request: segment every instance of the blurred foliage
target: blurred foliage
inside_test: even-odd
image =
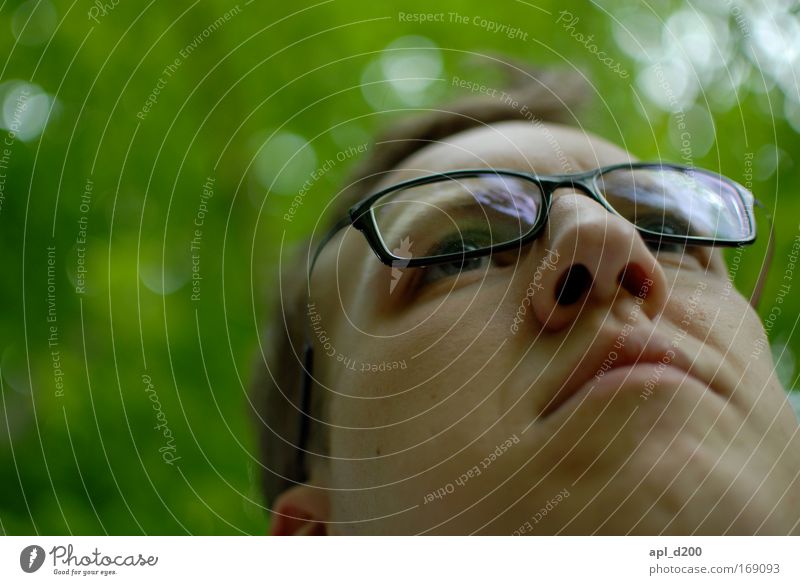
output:
[[[585,128],[622,145],[642,159],[688,160],[748,184],[776,218],[778,241],[773,272],[760,309],[765,317],[773,308],[800,218],[795,164],[800,126],[798,15],[789,2],[721,1],[695,4],[660,0],[640,5],[619,0],[601,3],[444,1],[283,3],[264,0],[174,2],[0,1],[0,142],[0,202],[0,255],[5,272],[0,319],[0,533],[222,534],[263,533],[269,523],[258,485],[258,449],[247,389],[274,287],[273,269],[283,246],[309,232],[355,157],[347,154],[396,116],[465,94],[451,83],[452,76],[492,83],[492,73],[475,67],[470,55],[502,52],[539,64],[584,70],[596,91],[591,107],[578,118]],[[800,346],[795,330],[800,296],[792,290],[770,332],[781,377],[788,387],[797,386],[794,358]],[[757,272],[764,247],[744,253],[736,279],[747,285]],[[292,222],[282,220],[294,197],[316,170],[318,175]],[[191,243],[196,229],[199,283],[199,300],[193,300]],[[400,14],[442,13],[441,22],[411,22]],[[678,120],[686,121],[689,149]]]

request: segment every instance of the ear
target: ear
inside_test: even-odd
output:
[[[326,490],[308,485],[297,485],[282,493],[275,501],[272,512],[270,533],[274,536],[285,536],[289,535],[300,536],[322,536],[331,534],[327,522],[329,518],[329,499]]]

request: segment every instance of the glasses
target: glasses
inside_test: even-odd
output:
[[[399,183],[377,192],[350,208],[348,215],[335,225],[318,246],[311,267],[322,248],[339,230],[350,225],[362,232],[379,260],[390,266],[412,267],[461,262],[522,246],[535,239],[546,225],[554,191],[560,188],[571,188],[592,198],[612,213],[631,222],[645,240],[657,243],[715,246],[735,246],[752,244],[756,238],[756,224],[753,211],[756,200],[747,189],[730,179],[710,171],[675,164],[653,163],[635,163],[609,166],[582,173],[561,175],[540,175],[511,170],[473,169],[444,172]]]
[[[662,163],[634,163],[607,166],[576,174],[542,175],[512,170],[471,169],[442,172],[395,184],[369,196],[350,208],[348,213],[322,238],[309,265],[309,277],[323,247],[342,229],[351,225],[364,234],[370,247],[381,262],[393,267],[417,267],[454,263],[462,269],[469,260],[521,247],[537,238],[546,226],[554,192],[558,189],[568,188],[592,198],[611,213],[627,220],[636,228],[643,239],[658,245],[740,246],[752,244],[756,239],[755,205],[760,205],[750,191],[731,179],[710,171],[682,165]],[[309,430],[313,353],[310,333],[304,349],[305,374],[301,400],[302,415],[299,435],[298,472],[304,473],[303,459]],[[755,295],[759,294],[767,271],[762,269]],[[771,230],[766,267],[772,254],[773,239]]]

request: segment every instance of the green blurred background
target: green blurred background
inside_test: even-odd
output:
[[[0,296],[0,533],[115,534],[264,534],[269,517],[259,491],[258,450],[247,389],[276,284],[273,271],[284,245],[307,234],[356,157],[346,155],[397,116],[468,92],[452,86],[453,76],[493,84],[495,75],[469,61],[469,55],[501,52],[542,64],[584,71],[594,86],[594,101],[579,117],[584,127],[626,147],[640,158],[689,162],[719,171],[751,187],[776,217],[778,241],[772,275],[759,311],[766,317],[780,306],[769,332],[779,374],[788,389],[797,386],[799,283],[779,306],[775,301],[800,222],[796,158],[800,125],[800,17],[794,2],[737,1],[633,3],[621,0],[601,3],[447,1],[365,2],[338,0],[316,3],[209,0],[193,2],[0,0],[0,256],[4,272]],[[736,277],[742,288],[750,286],[762,259],[763,246],[744,253]],[[314,172],[310,188],[291,223],[282,218]],[[412,13],[441,14],[440,22],[407,22]]]

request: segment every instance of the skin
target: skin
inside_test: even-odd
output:
[[[563,188],[555,193],[548,224],[539,239],[522,250],[456,275],[405,268],[390,295],[391,269],[378,261],[359,232],[350,227],[337,235],[323,250],[312,281],[313,302],[335,351],[332,357],[318,344],[313,367],[328,406],[329,455],[311,458],[311,483],[288,490],[275,504],[274,534],[784,534],[800,532],[800,434],[795,416],[776,377],[769,350],[762,325],[749,304],[730,284],[721,253],[707,248],[653,250],[630,225],[581,193]],[[627,152],[601,139],[568,127],[508,121],[463,132],[421,149],[384,178],[383,186],[436,171],[494,166],[554,175],[634,160]],[[573,281],[574,303],[558,303],[556,295],[567,272],[579,264],[588,270],[592,282]],[[361,371],[364,364],[405,363],[387,371]],[[514,333],[511,327],[527,294],[525,312]]]

